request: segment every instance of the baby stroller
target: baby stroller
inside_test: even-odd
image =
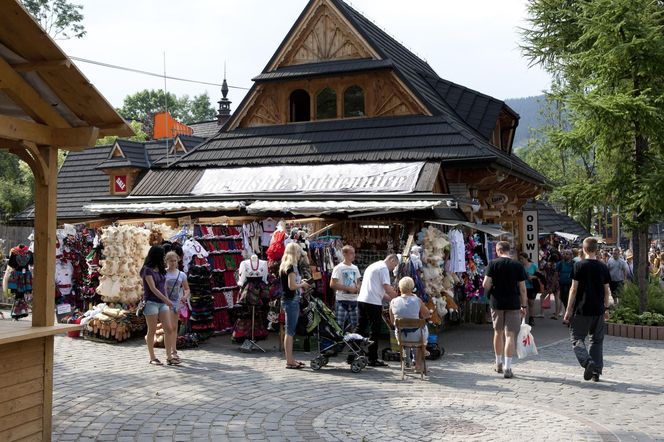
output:
[[[304,310],[303,314],[306,319],[307,327],[307,332],[312,333],[317,337],[318,345],[317,355],[310,362],[310,367],[314,370],[318,370],[329,363],[329,353],[344,352],[348,355],[348,362],[353,373],[358,373],[367,366],[368,360],[365,355],[366,349],[371,343],[369,339],[365,338],[358,334],[352,333],[345,334],[341,328],[337,323],[334,315],[319,298],[310,297],[308,306]],[[332,342],[321,349],[321,339]]]

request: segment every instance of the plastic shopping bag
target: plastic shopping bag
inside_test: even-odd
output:
[[[550,309],[551,307],[551,296],[550,294],[546,294],[548,295],[542,297],[541,300],[541,308],[544,309]]]
[[[534,355],[538,354],[537,348],[533,337],[531,333],[531,326],[527,324],[526,325],[525,318],[522,322],[519,334],[518,334],[516,346],[517,354],[520,359],[526,358],[527,356]]]

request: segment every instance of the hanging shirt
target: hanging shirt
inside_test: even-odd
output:
[[[462,232],[456,229],[452,229],[448,234],[448,238],[450,242],[450,255],[448,271],[455,273],[466,272],[465,247],[464,239]]]
[[[267,261],[257,259],[255,263],[250,259],[241,262],[239,268],[239,278],[237,282],[238,285],[243,286],[247,279],[248,278],[262,278],[263,282],[268,283],[268,265]]]
[[[188,273],[188,268],[192,258],[195,256],[198,256],[204,258],[208,258],[209,254],[203,247],[199,242],[192,238],[187,240],[184,244],[182,248],[183,252],[183,271]]]

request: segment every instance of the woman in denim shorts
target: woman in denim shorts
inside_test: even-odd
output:
[[[147,329],[146,341],[150,358],[150,364],[159,365],[164,365],[154,354],[154,342],[155,334],[158,322],[161,322],[165,333],[165,349],[172,348],[171,342],[173,335],[170,330],[171,316],[170,311],[173,307],[173,303],[165,294],[165,256],[164,249],[160,246],[151,246],[140,273],[143,280],[145,306],[144,311],[144,315],[146,319]],[[170,366],[179,364],[178,360],[172,359],[167,353],[167,362]]]
[[[293,356],[293,340],[299,315],[300,305],[301,291],[310,287],[308,283],[301,280],[297,265],[298,260],[303,250],[297,243],[293,242],[286,246],[279,270],[283,294],[282,299],[282,307],[285,313],[285,322],[286,334],[284,340],[284,347],[287,365],[286,369],[299,369],[304,367],[304,363],[296,361]]]

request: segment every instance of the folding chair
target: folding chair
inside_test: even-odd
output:
[[[427,343],[423,331],[419,332],[420,337],[419,340],[414,341],[401,339],[401,330],[408,330],[421,329],[426,326],[426,319],[395,318],[396,339],[399,347],[399,352],[401,359],[401,367],[402,381],[405,377],[405,367],[404,350],[407,348],[419,348],[423,356],[426,354],[426,349]],[[423,358],[423,365],[421,374],[421,378],[424,379],[424,376],[427,371],[426,364],[426,358]]]

